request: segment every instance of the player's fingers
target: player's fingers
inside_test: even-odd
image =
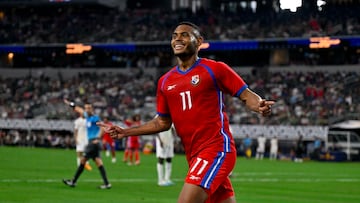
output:
[[[109,124],[107,124],[103,122],[97,122],[96,125],[99,125],[97,126],[105,128],[109,128],[112,126]]]
[[[102,122],[96,122],[96,126],[97,125],[100,127],[105,127],[106,124]]]
[[[271,108],[267,108],[269,109],[264,110],[262,113],[263,116],[269,116],[272,112]]]
[[[262,107],[267,106],[271,106],[275,104],[275,101],[267,100],[261,100],[260,103],[260,105],[258,106]]]
[[[264,116],[269,116],[271,114],[272,110],[272,105],[276,102],[272,101],[263,101],[262,104],[263,105],[259,107],[259,109],[260,113]]]
[[[271,106],[275,104],[275,101],[265,101],[265,106]]]

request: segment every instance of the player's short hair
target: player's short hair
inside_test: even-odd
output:
[[[199,27],[193,23],[188,21],[185,21],[178,23],[177,27],[178,26],[183,25],[187,25],[193,28],[194,32],[194,33],[196,36],[197,37],[202,37],[201,29]]]

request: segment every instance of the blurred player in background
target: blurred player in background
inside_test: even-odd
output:
[[[303,162],[303,155],[304,149],[303,136],[301,135],[299,135],[298,140],[296,142],[295,151],[295,155],[294,162],[301,163]]]
[[[265,100],[249,89],[247,85],[239,75],[225,63],[198,57],[199,46],[203,43],[203,38],[198,27],[190,22],[181,22],[172,33],[171,46],[176,57],[178,64],[165,74],[158,81],[156,100],[157,104],[157,116],[150,121],[140,126],[125,128],[118,126],[108,126],[102,123],[97,123],[113,136],[119,139],[134,135],[152,135],[169,129],[174,124],[177,134],[181,139],[185,152],[189,167],[183,187],[178,198],[178,203],[211,203],[236,203],[235,194],[229,176],[235,165],[237,155],[234,140],[229,129],[229,121],[225,109],[224,94],[228,94],[238,98],[251,110],[266,116],[271,115],[271,106],[275,102]]]
[[[157,165],[158,183],[159,186],[169,186],[175,184],[170,180],[172,169],[172,159],[174,156],[174,142],[175,130],[173,124],[170,129],[166,131],[160,132],[156,137],[156,156],[158,159]]]
[[[106,132],[104,132],[102,138],[103,150],[104,148],[107,158],[111,153],[112,160],[111,158],[112,163],[115,163],[116,161],[116,157],[115,142],[113,138],[111,138],[110,134]],[[108,119],[108,117],[104,117],[103,120],[103,122],[109,125],[113,125],[112,124]]]
[[[270,160],[275,160],[277,159],[278,147],[278,141],[277,136],[274,136],[270,141]]]
[[[266,139],[264,136],[265,135],[260,135],[257,139],[258,144],[256,152],[256,160],[260,160],[258,159],[262,160],[264,156],[265,151],[265,147]]]
[[[249,135],[246,135],[245,139],[243,140],[244,148],[244,153],[246,158],[249,159],[251,158],[252,154],[252,138],[249,137]]]
[[[130,165],[139,165],[140,163],[140,140],[139,136],[135,135],[127,137],[125,153],[124,152],[124,157],[125,163],[127,160],[127,164]],[[127,119],[125,120],[125,124],[130,127],[133,127],[140,126],[141,122],[141,118],[140,114],[134,114],[131,119]]]
[[[73,102],[71,102],[65,99],[64,102],[71,107],[77,112],[81,115],[83,115],[86,120],[87,133],[88,143],[85,150],[85,155],[81,158],[80,163],[73,178],[71,179],[63,179],[63,183],[71,187],[75,187],[78,179],[84,170],[85,164],[89,159],[93,159],[95,162],[99,170],[104,183],[98,187],[101,189],[110,189],[111,185],[108,180],[105,169],[103,165],[103,162],[101,158],[100,153],[102,149],[101,142],[101,137],[104,131],[100,127],[95,124],[101,120],[98,116],[93,113],[93,108],[92,104],[85,104],[84,108],[78,106]]]
[[[81,158],[84,156],[85,149],[88,143],[87,134],[86,121],[83,115],[80,114],[78,118],[74,121],[74,136],[76,144],[77,162],[77,167],[78,165],[79,167]],[[92,169],[89,163],[87,162],[86,161],[85,168],[85,169],[90,171]]]

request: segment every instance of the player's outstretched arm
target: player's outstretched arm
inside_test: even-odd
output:
[[[257,112],[263,115],[264,116],[269,116],[271,113],[271,106],[275,104],[275,101],[271,101],[262,99],[260,96],[251,90],[247,88],[242,93],[239,98],[242,100],[249,109],[255,112]]]
[[[75,102],[67,100],[68,99],[64,99],[64,103],[68,105],[69,106],[75,110],[73,111],[75,111],[82,115],[84,114],[84,109],[81,107],[75,104]]]
[[[121,128],[120,126],[112,125],[111,126],[102,122],[98,122],[97,125],[103,128],[105,132],[108,132],[111,136],[112,137],[118,139],[122,139],[120,138],[136,135],[153,135],[160,132],[167,130],[171,127],[172,121],[170,117],[166,117],[158,116],[153,119],[139,126],[135,126],[128,128]]]

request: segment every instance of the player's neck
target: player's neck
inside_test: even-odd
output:
[[[189,68],[193,66],[194,63],[196,63],[196,61],[200,58],[196,55],[192,55],[191,57],[187,58],[180,58],[179,56],[178,61],[178,66],[180,70],[185,71],[189,69]]]

